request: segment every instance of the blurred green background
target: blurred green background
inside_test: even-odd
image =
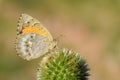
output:
[[[36,18],[41,21],[42,24],[50,31],[54,38],[62,34],[64,36],[59,38],[59,47],[64,47],[75,50],[75,51],[80,53],[80,55],[84,57],[87,61],[91,70],[90,71],[91,77],[90,75],[89,80],[120,80],[120,0],[0,0],[0,80],[36,80],[36,69],[38,65],[39,59],[37,59],[30,61],[29,62],[22,59],[16,55],[16,52],[14,48],[14,44],[16,36],[17,22],[19,15],[24,12]]]

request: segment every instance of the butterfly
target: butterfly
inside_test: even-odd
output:
[[[56,40],[55,42],[52,36],[48,30],[36,19],[27,14],[21,14],[18,21],[17,33],[16,42],[15,40],[16,45],[15,47],[18,55],[24,59],[27,60],[31,60],[39,57],[44,55],[54,48],[56,45]]]

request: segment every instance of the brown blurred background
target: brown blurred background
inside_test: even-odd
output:
[[[42,24],[50,31],[54,38],[62,34],[64,36],[59,38],[59,47],[65,47],[73,50],[80,53],[80,55],[84,57],[87,61],[91,70],[90,71],[91,77],[90,75],[89,80],[120,80],[120,0],[0,0],[0,80],[36,80],[36,69],[38,65],[39,59],[37,59],[30,61],[25,61],[16,55],[16,52],[14,48],[14,43],[16,36],[17,21],[20,14],[24,12],[36,18],[41,21]]]

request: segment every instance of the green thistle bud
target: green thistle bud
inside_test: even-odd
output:
[[[37,80],[86,80],[89,78],[86,78],[90,75],[88,74],[89,68],[88,68],[86,63],[85,60],[82,59],[79,54],[67,49],[63,49],[63,50],[52,52],[49,54],[45,56],[44,56],[39,65],[39,67],[37,75]]]

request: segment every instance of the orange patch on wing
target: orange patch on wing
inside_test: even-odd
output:
[[[33,33],[41,35],[46,36],[45,32],[36,27],[32,26],[28,26],[30,27],[27,27],[22,30],[22,34]]]

